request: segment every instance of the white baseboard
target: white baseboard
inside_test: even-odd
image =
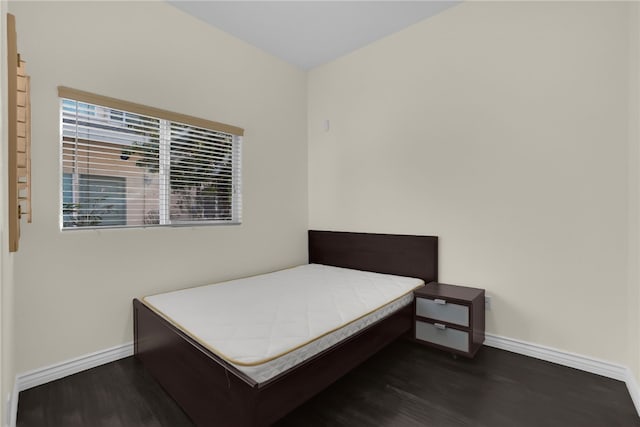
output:
[[[605,361],[540,345],[505,337],[490,334],[486,334],[484,345],[501,349],[554,363],[622,381],[625,381],[627,374],[627,368],[623,366]]]
[[[9,427],[15,427],[17,419],[17,415],[19,392],[77,373],[111,362],[127,357],[132,356],[134,352],[134,347],[133,342],[124,344],[82,356],[59,363],[16,375],[14,386],[13,394],[11,398],[10,413],[7,417]]]
[[[491,334],[486,334],[484,345],[555,363],[561,365],[592,373],[625,382],[628,390],[637,412],[640,416],[640,389],[634,375],[628,367],[594,358],[523,341]]]
[[[627,367],[598,359],[523,341],[486,333],[484,345],[551,362],[625,382],[632,400],[640,416],[640,387],[633,372]],[[133,343],[127,343],[56,364],[17,375],[11,402],[11,412],[9,417],[9,427],[15,427],[19,392],[40,385],[114,361],[133,355]]]
[[[16,375],[16,383],[19,392],[43,384],[111,362],[133,355],[133,343],[131,342],[75,358],[56,364]]]
[[[635,376],[631,370],[627,368],[627,376],[625,381],[632,400],[639,415],[640,415],[640,387]]]
[[[8,426],[11,427],[15,427],[17,420],[18,398],[19,393],[18,388],[17,381],[14,381],[14,385],[10,403],[10,411],[7,416]]]

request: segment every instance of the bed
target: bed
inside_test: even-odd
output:
[[[224,328],[219,331],[207,331],[193,302],[186,311],[183,302],[203,300],[205,293],[221,294],[227,288],[244,289],[235,304],[254,298],[269,307],[262,282],[245,281],[242,288],[235,283],[216,285],[134,300],[134,341],[136,357],[198,426],[262,426],[271,424],[345,374],[389,343],[410,331],[412,326],[412,304],[406,301],[415,286],[437,280],[438,252],[438,237],[320,231],[308,231],[309,265],[265,276],[265,280],[275,283],[286,282],[292,277],[294,283],[309,274],[331,277],[345,273],[371,280],[368,272],[412,278],[413,282],[406,281],[389,302],[381,305],[379,301],[364,302],[360,312],[350,313],[357,319],[342,326],[355,328],[347,333],[331,324],[323,325],[326,329],[302,338],[303,345],[294,344],[292,351],[283,351],[287,346],[279,347],[280,343],[257,346],[257,351],[243,356],[243,346],[236,343],[228,345]],[[321,298],[323,291],[333,296],[356,291],[335,289],[335,281],[310,284],[301,294],[315,290],[306,305]],[[251,324],[247,314],[229,312],[229,325]],[[308,346],[323,340],[328,342],[307,354]],[[383,292],[387,293],[386,284],[375,282]],[[261,372],[255,367],[276,364]],[[209,340],[208,333],[212,332],[220,341]],[[301,303],[293,303],[286,317]],[[254,335],[244,337],[262,343]],[[221,306],[213,313],[224,312]],[[344,312],[351,312],[351,307],[345,307]],[[249,310],[261,309],[259,304]]]

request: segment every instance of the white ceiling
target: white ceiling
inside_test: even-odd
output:
[[[267,52],[303,69],[309,69],[330,61],[372,42],[425,19],[461,2],[459,1],[191,1],[174,0],[169,3],[180,9]]]

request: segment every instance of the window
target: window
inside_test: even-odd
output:
[[[62,186],[60,220],[62,229],[209,224],[237,224],[241,222],[240,162],[242,129],[230,126],[65,88],[59,88],[61,119]]]

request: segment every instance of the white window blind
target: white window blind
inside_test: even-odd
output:
[[[60,100],[61,122],[62,180],[61,229],[152,226],[159,225],[236,224],[241,222],[241,136],[224,131],[114,108],[67,97]]]

